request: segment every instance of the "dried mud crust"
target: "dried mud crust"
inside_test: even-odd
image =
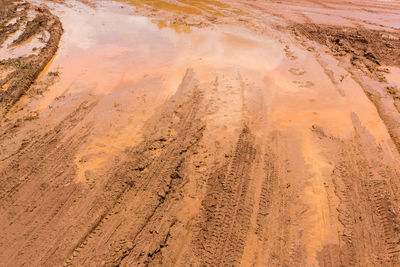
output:
[[[339,233],[339,245],[328,244],[320,251],[318,257],[320,266],[395,266],[400,260],[400,240],[399,195],[398,191],[400,184],[398,179],[399,175],[398,167],[385,163],[382,159],[381,147],[376,146],[373,138],[361,124],[357,116],[353,114],[352,116],[355,133],[350,139],[343,140],[326,133],[318,127],[313,128],[314,134],[327,149],[335,157],[329,156],[333,161],[334,165],[331,175],[336,194],[340,202],[338,208],[338,219],[344,228]]]
[[[12,46],[20,45],[42,32],[47,31],[50,35],[44,47],[42,47],[37,55],[31,55],[15,58],[11,58],[0,61],[0,68],[3,73],[8,74],[0,80],[0,116],[3,117],[18,100],[24,95],[56,53],[63,31],[60,20],[49,11],[46,6],[35,7],[30,4],[26,3],[24,4],[11,4],[7,18],[10,19],[17,17],[17,22],[10,29],[4,28],[0,33],[0,41],[7,38],[18,29],[22,30],[21,35],[13,41]],[[36,15],[32,20],[28,21],[26,14],[29,11],[33,11]],[[19,11],[15,10],[22,9]]]

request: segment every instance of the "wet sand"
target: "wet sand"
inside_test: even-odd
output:
[[[0,266],[372,266],[396,266],[400,261],[400,30],[400,1],[244,1],[185,1],[181,0],[153,1],[135,0],[105,1],[35,0],[28,3],[10,2],[9,11],[0,21]]]

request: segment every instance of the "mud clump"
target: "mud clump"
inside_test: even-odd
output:
[[[12,34],[16,32],[22,24],[22,22],[27,18],[28,4],[26,3],[9,3],[0,1],[0,25],[3,25],[0,28],[0,45]],[[7,23],[12,20],[14,19],[17,21],[14,23]]]
[[[396,32],[389,32],[357,28],[334,26],[310,24],[298,24],[292,27],[295,34],[304,36],[309,39],[317,42],[328,47],[332,51],[335,56],[350,56],[351,65],[361,70],[370,77],[379,81],[385,81],[383,74],[386,70],[382,69],[378,69],[381,65],[394,66],[400,66],[400,34]]]
[[[27,22],[27,24],[24,31],[17,39],[13,41],[12,45],[14,46],[19,45],[26,41],[30,38],[34,36],[43,30],[47,25],[49,17],[47,15],[49,14],[46,14],[48,11],[42,8],[38,8],[37,11],[38,11],[38,15],[32,20]]]

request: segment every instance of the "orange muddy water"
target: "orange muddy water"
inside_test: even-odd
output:
[[[0,226],[0,266],[396,266],[400,261],[400,60],[400,3],[395,1],[244,1],[185,1],[181,0],[151,1],[132,0],[110,1],[35,0],[26,2],[10,2],[0,22]]]

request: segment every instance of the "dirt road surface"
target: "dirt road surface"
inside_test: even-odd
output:
[[[89,0],[15,1],[0,1],[0,266],[350,266],[400,266],[400,1],[284,0],[277,1],[247,0],[198,0],[141,0],[95,1]]]

